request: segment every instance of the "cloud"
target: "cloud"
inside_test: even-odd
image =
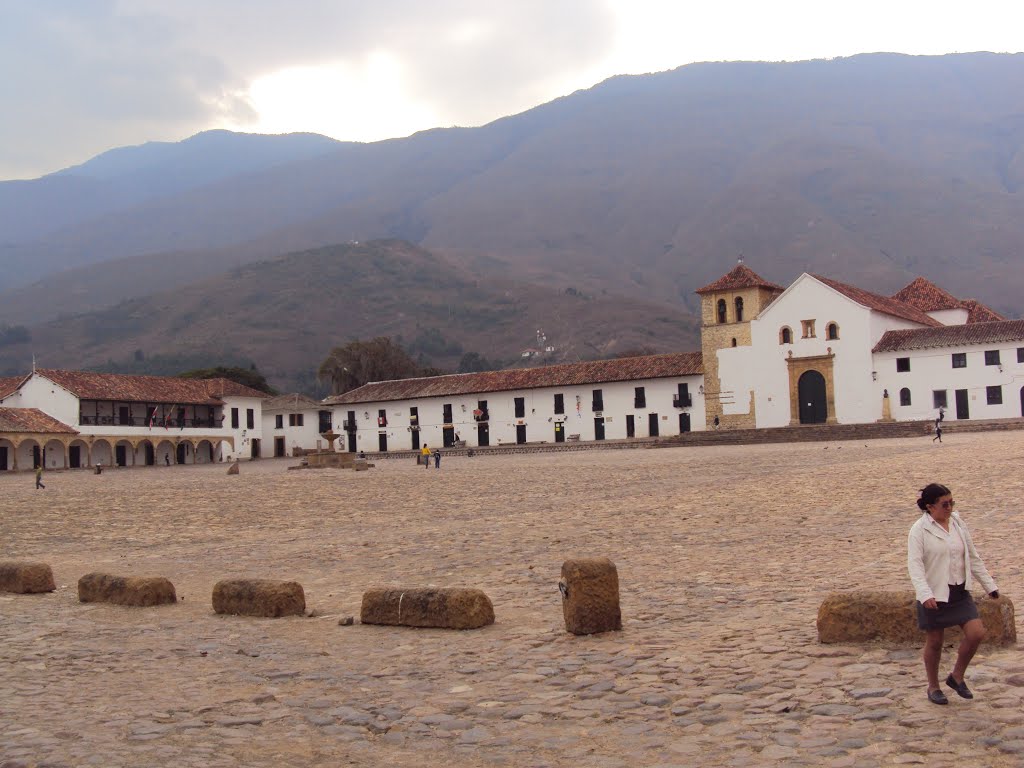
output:
[[[345,97],[374,98],[381,117],[399,115],[398,128],[433,118],[443,124],[477,124],[553,97],[550,83],[567,71],[592,68],[613,40],[613,17],[607,8],[590,0],[520,0],[516,3],[455,0],[387,0],[371,3],[342,0],[302,0],[290,3],[253,0],[123,0],[58,0],[42,3],[0,0],[0,113],[0,178],[22,177],[70,165],[108,148],[151,140],[177,140],[209,127],[286,124],[281,116],[259,115],[253,85],[287,72],[310,75],[309,98],[348,103],[351,114],[360,107]],[[351,130],[368,134],[373,128],[363,113]],[[329,131],[324,126],[289,126],[285,130]],[[329,132],[346,139],[344,120]],[[310,118],[340,111],[309,109]],[[380,62],[389,62],[390,74],[382,79]],[[388,135],[387,126],[377,124],[378,138]]]

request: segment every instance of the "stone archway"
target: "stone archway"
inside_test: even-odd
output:
[[[45,469],[63,469],[67,468],[66,449],[64,441],[59,439],[49,439],[45,444],[43,454],[45,458],[44,465]]]
[[[790,409],[790,426],[811,423],[837,424],[835,406],[834,371],[834,355],[829,348],[828,354],[824,355],[797,358],[790,355],[787,359],[789,379]]]
[[[90,466],[91,462],[91,453],[89,444],[81,438],[70,441],[68,448],[69,460],[69,468],[86,468]]]
[[[195,463],[200,464],[213,463],[214,459],[214,450],[212,442],[204,439],[199,441],[196,446],[195,459]]]
[[[113,452],[110,442],[105,439],[98,439],[93,442],[91,452],[91,462],[93,465],[98,464],[109,466],[113,466]]]
[[[155,460],[157,466],[170,466],[176,463],[175,450],[175,446],[173,442],[165,439],[160,441],[157,445],[155,451]]]

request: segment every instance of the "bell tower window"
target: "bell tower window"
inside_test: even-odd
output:
[[[723,324],[727,322],[726,317],[727,309],[727,305],[725,299],[719,299],[717,303],[717,321],[719,324]]]
[[[740,296],[735,299],[735,314],[736,322],[743,322],[743,300]]]

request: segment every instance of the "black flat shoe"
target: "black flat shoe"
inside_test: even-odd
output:
[[[953,689],[961,697],[967,699],[974,699],[973,694],[968,687],[965,682],[957,683],[951,674],[950,674],[945,681],[946,685]]]
[[[944,693],[941,690],[937,689],[928,691],[928,698],[932,703],[940,705],[948,705],[948,700]]]

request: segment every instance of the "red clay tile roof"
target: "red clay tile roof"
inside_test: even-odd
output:
[[[951,309],[964,309],[968,311],[967,323],[991,322],[1007,319],[974,299],[960,300],[922,277],[918,277],[894,295],[892,298],[912,305],[926,312]]]
[[[912,321],[930,327],[941,326],[942,324],[914,306],[892,298],[886,297],[837,281],[817,275],[811,275],[817,280],[833,288],[859,304],[880,313]]]
[[[20,376],[16,377],[0,377],[0,400],[15,392],[19,386],[26,378],[26,376]]]
[[[993,322],[955,325],[930,328],[887,331],[881,338],[872,351],[876,353],[942,347],[961,347],[971,345],[1016,342],[1024,343],[1024,320],[1005,320]]]
[[[695,293],[701,294],[752,287],[761,287],[780,292],[784,291],[783,287],[765,280],[743,264],[739,264],[727,274],[710,284],[696,290]]]
[[[0,408],[0,433],[70,434],[79,434],[75,429],[34,408]]]
[[[542,367],[397,380],[370,383],[349,392],[326,399],[324,404],[350,404],[478,393],[507,391],[659,378],[698,375],[703,373],[701,352],[692,352],[585,362]]]
[[[294,411],[320,408],[321,404],[304,395],[296,393],[291,393],[268,398],[263,401],[262,408],[263,412],[281,410],[292,410]]]
[[[1006,320],[1003,316],[974,299],[961,300],[961,305],[968,310],[968,314],[967,323],[985,323]]]
[[[917,278],[893,295],[893,299],[909,304],[925,312],[961,308],[961,301],[922,276]]]
[[[264,398],[267,394],[226,379],[185,379],[174,377],[140,376],[50,369],[38,369],[37,373],[62,387],[81,399],[184,404],[218,405],[224,396],[236,396]]]

